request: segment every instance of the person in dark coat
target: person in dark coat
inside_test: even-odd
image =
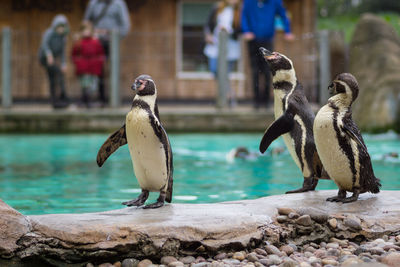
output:
[[[283,27],[285,32],[284,39],[290,41],[294,40],[294,36],[291,32],[289,20],[286,15],[286,11],[281,0],[244,0],[241,21],[243,37],[248,42],[248,46],[253,82],[255,108],[259,108],[262,103],[269,103],[270,86],[271,78],[268,65],[259,53],[259,47],[263,47],[273,52],[273,44],[275,32],[275,16],[277,15],[282,19]],[[259,74],[262,74],[265,78],[265,91],[261,93],[259,86]]]
[[[93,37],[93,28],[90,22],[86,21],[82,23],[81,30],[81,37],[74,45],[72,51],[72,59],[75,65],[76,74],[79,78],[82,90],[82,100],[84,104],[88,107],[90,107],[90,95],[98,90],[98,84],[99,78],[103,73],[103,67],[105,60],[105,53],[103,48],[100,42],[97,38]]]
[[[49,81],[51,102],[54,108],[62,108],[68,106],[68,99],[66,94],[64,74],[66,71],[66,62],[65,53],[66,41],[69,30],[68,20],[65,15],[60,14],[55,16],[49,28],[44,33],[39,51],[39,62],[45,67]],[[57,87],[59,91],[58,93]]]

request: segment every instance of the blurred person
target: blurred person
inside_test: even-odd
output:
[[[107,59],[109,55],[111,31],[114,29],[118,30],[121,37],[126,36],[130,29],[130,18],[127,6],[124,0],[90,0],[85,11],[84,17],[84,21],[88,21],[92,23],[94,27],[94,33],[99,39],[105,52]],[[106,106],[106,98],[104,80],[104,70],[99,80],[99,92],[102,103]]]
[[[81,24],[81,31],[79,40],[74,45],[72,51],[72,59],[75,65],[76,73],[79,79],[82,90],[82,101],[86,107],[90,108],[90,97],[94,92],[98,91],[98,81],[103,72],[103,67],[105,60],[105,52],[99,40],[93,36],[93,27],[91,23],[86,21]]]
[[[65,80],[64,75],[66,71],[66,63],[65,52],[67,36],[69,32],[69,25],[66,16],[60,14],[55,16],[49,28],[44,33],[39,51],[39,61],[46,69],[49,81],[51,103],[54,108],[63,108],[68,106],[69,102],[65,88]],[[59,88],[59,93],[57,92],[57,88]]]
[[[240,56],[240,43],[238,39],[240,31],[240,14],[241,0],[221,0],[212,9],[207,22],[204,28],[206,45],[204,49],[204,53],[208,59],[209,69],[217,79],[218,59],[218,39],[220,31],[226,31],[229,35],[227,47],[228,73],[232,71],[236,62]],[[236,101],[234,92],[229,86],[229,90],[228,94],[230,106],[236,105]]]
[[[284,36],[285,40],[292,41],[294,40],[294,36],[291,32],[289,20],[286,15],[286,11],[281,0],[244,0],[241,22],[243,38],[248,42],[248,48],[253,82],[254,98],[254,105],[257,110],[263,102],[269,105],[270,99],[269,100],[271,78],[268,65],[260,55],[259,52],[259,47],[263,47],[273,52],[273,44],[275,32],[275,17],[277,14],[281,18],[285,34]],[[260,72],[265,78],[265,92],[260,92],[259,86]]]

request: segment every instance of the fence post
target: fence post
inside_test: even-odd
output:
[[[217,104],[217,108],[222,109],[227,107],[227,93],[229,89],[228,65],[227,56],[227,49],[228,35],[227,31],[221,30],[218,36],[218,55],[217,78],[218,87]]]
[[[110,58],[111,64],[110,79],[110,83],[111,87],[110,94],[110,106],[113,108],[119,107],[120,103],[120,85],[119,81],[120,71],[120,39],[119,32],[116,28],[111,31],[111,35]]]
[[[11,31],[10,27],[4,27],[2,30],[2,106],[5,108],[10,108],[12,104],[11,83]]]
[[[325,104],[328,98],[329,98],[328,87],[331,81],[330,58],[329,30],[320,30],[319,33],[319,39],[318,37],[319,45],[319,104]]]

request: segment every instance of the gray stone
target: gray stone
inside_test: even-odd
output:
[[[239,260],[241,261],[245,259],[246,255],[242,252],[235,252],[233,256],[233,259]]]
[[[278,265],[282,263],[282,259],[277,255],[269,255],[268,257],[268,261],[269,259],[271,263],[273,265]]]
[[[288,221],[288,217],[286,216],[280,215],[282,216],[277,216],[277,222],[282,223],[284,223]]]
[[[344,225],[345,225],[355,230],[360,230],[362,229],[361,224],[359,218],[358,220],[353,218],[347,218],[343,220]]]
[[[124,259],[122,262],[122,267],[136,267],[138,265],[139,261],[135,259],[131,258],[126,258],[128,259]]]
[[[170,256],[165,256],[161,258],[160,263],[166,265],[167,265],[172,262],[176,262],[178,260],[174,257]]]
[[[279,208],[278,209],[278,214],[283,215],[288,215],[293,212],[294,212],[296,211],[291,208],[285,207],[281,207]]]
[[[195,262],[196,259],[192,256],[188,256],[181,258],[178,260],[185,264],[190,264],[194,262]]]
[[[312,218],[311,219],[319,223],[324,223],[328,220],[328,216],[329,217],[327,213],[314,208],[309,207],[307,208],[303,208],[297,209],[297,213],[298,213],[301,215],[308,215]]]
[[[141,261],[140,261],[137,266],[138,267],[150,267],[148,266],[152,265],[152,261],[148,259],[146,259]]]
[[[293,260],[289,258],[288,259],[284,259],[282,263],[278,266],[281,267],[295,267],[299,265]]]
[[[168,267],[180,267],[185,265],[181,262],[179,261],[173,261],[175,262],[170,262],[168,265]]]
[[[18,248],[17,241],[23,236],[29,232],[31,228],[31,224],[29,220],[24,216],[20,213],[13,209],[5,203],[0,199],[0,256],[7,257],[11,257],[14,255],[14,251]]]
[[[263,248],[265,248],[265,250],[268,254],[272,254],[279,255],[280,257],[281,253],[280,251],[276,246],[272,245],[267,245]]]
[[[209,265],[209,263],[207,262],[198,262],[200,263],[195,263],[190,266],[192,267],[205,267]]]
[[[236,259],[225,259],[221,261],[224,263],[230,265],[236,265],[240,264],[240,261]]]
[[[250,253],[247,255],[247,260],[251,262],[255,262],[258,261],[258,258],[256,253],[254,252]]]
[[[256,248],[255,251],[256,253],[260,255],[267,256],[268,254],[265,250],[260,248]]]
[[[287,245],[284,245],[279,248],[279,249],[284,252],[289,256],[294,252],[294,250],[291,246]]]
[[[308,215],[302,215],[304,216],[300,216],[297,220],[296,218],[295,223],[296,223],[300,225],[306,226],[310,226],[312,223],[311,217]]]
[[[360,90],[358,98],[353,106],[353,116],[361,129],[381,129],[394,126],[398,122],[399,110],[399,100],[400,89],[398,85],[400,82],[400,77],[396,74],[400,72],[400,38],[393,27],[383,19],[377,16],[370,14],[365,14],[360,19],[353,34],[350,49],[350,71],[357,79],[359,84]]]
[[[291,219],[296,219],[300,217],[300,215],[299,214],[295,212],[291,212],[290,214],[289,212],[288,218]]]
[[[214,258],[216,260],[221,260],[226,258],[227,257],[226,253],[221,253],[217,254]]]
[[[382,263],[386,264],[391,267],[398,267],[400,262],[400,253],[396,252],[392,252],[384,256],[381,261]]]
[[[97,266],[99,267],[113,267],[113,264],[109,263],[103,263],[99,265]]]

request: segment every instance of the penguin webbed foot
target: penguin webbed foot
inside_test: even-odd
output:
[[[333,197],[327,198],[326,201],[333,202],[343,202],[344,199],[346,199],[346,191],[344,190],[339,190],[338,195]]]
[[[318,183],[318,179],[313,177],[309,177],[311,178],[304,178],[303,186],[301,188],[285,192],[285,194],[298,193],[310,191],[314,191]]]
[[[134,206],[142,206],[144,204],[147,199],[149,195],[149,191],[146,190],[142,190],[142,192],[138,197],[138,198],[128,201],[121,203],[124,205],[125,205],[129,207]]]
[[[349,203],[357,201],[359,196],[359,190],[356,190],[352,193],[354,194],[350,197],[342,199],[342,201],[340,202],[345,203]]]
[[[159,197],[155,203],[149,204],[143,207],[143,209],[153,209],[158,208],[164,206],[166,195],[165,193],[160,193],[160,196]]]

